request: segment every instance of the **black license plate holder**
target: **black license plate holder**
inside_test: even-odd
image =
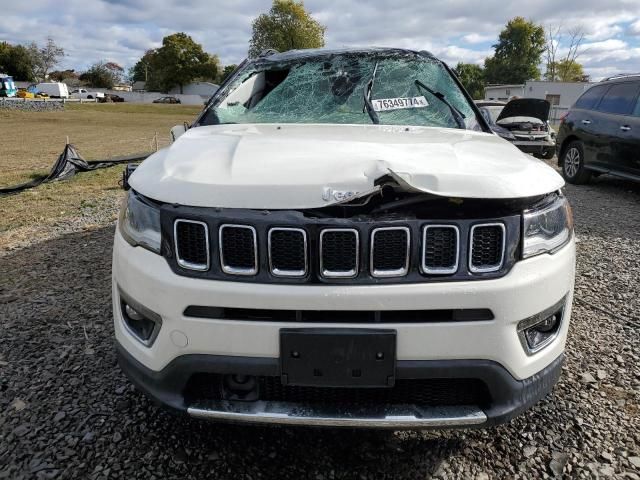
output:
[[[280,356],[281,380],[284,385],[299,386],[348,387],[392,387],[395,383],[396,355],[396,331],[380,329],[280,329]]]

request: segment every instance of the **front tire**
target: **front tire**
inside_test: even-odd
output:
[[[562,155],[562,175],[567,182],[574,184],[584,184],[588,183],[591,177],[591,172],[584,167],[584,151],[580,141],[572,141],[565,149]]]

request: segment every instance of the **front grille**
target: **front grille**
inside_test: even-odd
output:
[[[308,270],[306,233],[303,229],[285,228],[274,228],[269,231],[269,242],[268,242],[270,269],[273,274],[277,276],[304,276]]]
[[[174,232],[176,247],[176,255],[179,265],[185,268],[193,270],[209,270],[209,252],[208,229],[206,224],[202,222],[186,220],[177,220],[174,224]]]
[[[456,272],[458,268],[459,248],[459,231],[456,226],[446,225],[431,225],[425,227],[423,233],[423,251],[422,268],[425,273],[432,274],[451,274]]]
[[[487,406],[490,402],[490,397],[486,385],[479,379],[438,378],[434,379],[397,379],[394,388],[348,388],[284,386],[279,377],[263,376],[257,378],[258,392],[252,399],[263,401],[274,401],[298,403],[309,405],[334,405],[343,408],[378,405],[388,405],[447,406],[468,405]],[[201,401],[226,399],[221,375],[198,373],[191,377],[184,392],[187,403],[191,404]]]
[[[352,277],[357,274],[359,262],[359,238],[358,231],[353,229],[324,229],[320,234],[320,264],[321,272],[324,277]]]
[[[410,250],[410,233],[408,228],[404,227],[390,227],[386,228],[380,228],[373,230],[371,237],[371,272],[373,276],[382,277],[402,276],[406,275],[408,271]]]
[[[501,268],[504,254],[505,230],[504,225],[500,223],[486,224],[474,225],[471,229],[471,240],[469,268],[472,272],[477,273],[497,271]]]
[[[226,273],[238,275],[253,275],[257,273],[258,264],[257,261],[257,242],[255,229],[251,226],[226,224],[221,226],[219,231],[220,259],[223,271]]]
[[[163,232],[169,231],[173,234],[163,238],[163,255],[176,274],[214,280],[288,284],[379,284],[477,280],[504,276],[515,262],[520,238],[521,215],[481,221],[473,219],[444,220],[440,222],[414,219],[356,217],[347,219],[295,214],[291,212],[266,212],[244,211],[217,212],[198,208],[189,220],[172,212],[161,219]]]

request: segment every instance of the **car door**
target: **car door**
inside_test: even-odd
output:
[[[634,152],[629,150],[633,143],[634,129],[636,136],[640,133],[632,115],[640,92],[640,82],[634,81],[614,83],[604,95],[596,108],[600,112],[599,119],[601,134],[599,141],[598,163],[608,170],[616,171],[622,173],[631,173],[633,169],[633,162]]]
[[[585,165],[590,166],[597,164],[597,160],[599,137],[599,127],[598,122],[600,115],[595,109],[605,92],[609,89],[610,85],[605,84],[603,85],[597,85],[589,89],[577,100],[575,105],[570,111],[565,121],[572,132],[581,140],[583,147],[584,159]]]
[[[640,92],[635,102],[635,106],[630,115],[623,118],[619,128],[620,131],[619,136],[620,140],[619,153],[620,166],[624,173],[636,177],[640,177]],[[636,81],[638,85],[640,91],[640,81]]]

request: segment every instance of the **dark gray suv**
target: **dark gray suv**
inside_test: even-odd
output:
[[[580,97],[562,120],[557,137],[556,148],[562,173],[567,182],[577,184],[587,183],[592,176],[607,173],[634,180],[640,181],[640,74],[631,74],[608,78],[588,90]]]

